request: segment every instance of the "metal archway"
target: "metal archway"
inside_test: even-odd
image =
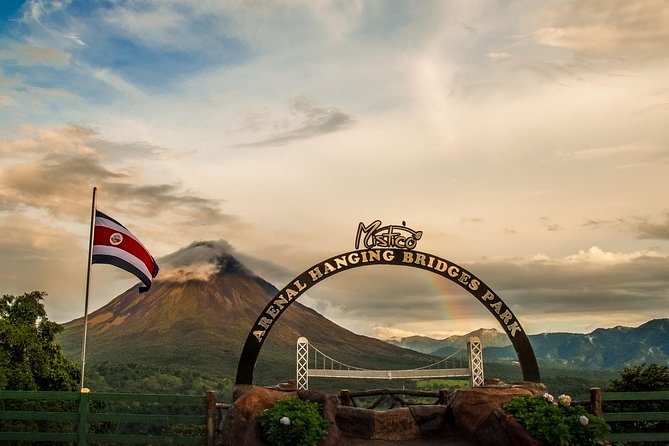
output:
[[[394,265],[418,268],[437,274],[453,282],[467,291],[486,307],[500,324],[509,338],[517,354],[524,381],[540,382],[540,375],[535,355],[528,338],[515,316],[506,304],[483,281],[461,266],[432,254],[404,249],[388,249],[379,248],[355,250],[335,256],[316,264],[299,275],[287,285],[271,300],[260,314],[249,332],[239,361],[236,378],[236,385],[252,385],[254,370],[259,353],[266,338],[274,323],[291,304],[313,286],[331,276],[353,268],[376,265]]]

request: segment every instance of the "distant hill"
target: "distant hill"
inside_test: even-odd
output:
[[[389,339],[388,342],[398,346],[415,350],[420,352],[437,356],[448,356],[450,352],[466,348],[467,340],[473,336],[478,337],[484,346],[489,346],[503,347],[511,344],[507,336],[503,333],[493,328],[489,329],[481,328],[464,335],[456,335],[440,340],[422,336],[415,336]]]
[[[275,287],[253,273],[232,255],[224,242],[197,242],[161,260],[161,271],[148,292],[140,294],[137,287],[128,290],[88,316],[87,370],[105,362],[115,364],[137,363],[180,370],[188,370],[231,377],[235,376],[240,354],[249,330],[268,301],[279,292]],[[313,345],[339,360],[362,367],[378,368],[381,364],[392,369],[418,367],[432,363],[435,358],[376,339],[355,334],[339,326],[299,302],[295,302],[286,310],[270,332],[258,359],[254,382],[258,384],[274,384],[295,377],[295,345],[299,336],[306,336]],[[78,362],[80,357],[83,325],[83,317],[64,324],[59,340],[69,358]]]
[[[608,329],[599,328],[587,334],[565,333],[548,333],[528,336],[540,366],[563,367],[587,370],[622,370],[625,366],[647,363],[655,363],[669,366],[669,318],[652,320],[637,327],[626,327],[620,326]],[[484,360],[512,360],[517,357],[506,335],[494,329],[481,329],[462,336],[454,336],[440,340],[423,337],[412,337],[390,340],[393,344],[436,356],[448,356],[452,351],[465,345],[467,339],[472,336],[479,336],[484,347]]]

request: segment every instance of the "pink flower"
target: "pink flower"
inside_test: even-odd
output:
[[[581,415],[579,418],[579,422],[584,426],[588,425],[589,421],[588,417],[584,415]]]

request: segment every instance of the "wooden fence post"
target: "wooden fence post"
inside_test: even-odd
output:
[[[82,388],[80,394],[79,411],[78,434],[78,446],[87,446],[87,437],[89,428],[88,423],[90,392],[88,388]]]
[[[449,391],[441,389],[443,390],[439,390],[438,403],[441,405],[447,405],[448,401],[448,392]]]
[[[340,393],[340,404],[343,406],[352,406],[352,399],[350,390],[346,389],[343,389]]]
[[[206,411],[205,415],[206,433],[206,446],[215,446],[216,438],[216,408],[217,398],[216,391],[211,390],[206,392]]]
[[[598,417],[603,417],[602,398],[602,393],[600,388],[595,387],[590,389],[590,395],[591,409],[594,415]]]

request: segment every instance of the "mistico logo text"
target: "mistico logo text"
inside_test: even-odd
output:
[[[395,248],[413,250],[416,246],[418,241],[422,236],[422,231],[415,231],[405,226],[405,222],[402,222],[402,226],[388,225],[381,228],[381,221],[377,220],[366,226],[360,221],[356,237],[355,248],[359,250],[361,238],[365,248],[370,249],[375,247],[384,248]]]

